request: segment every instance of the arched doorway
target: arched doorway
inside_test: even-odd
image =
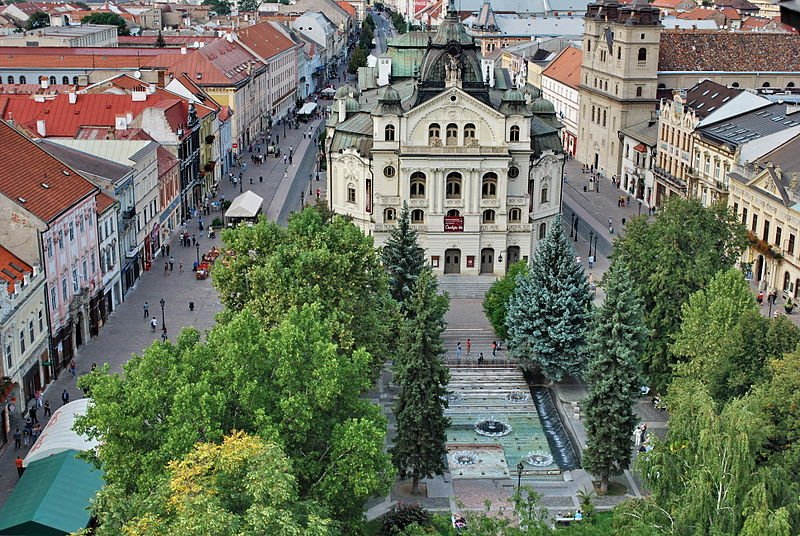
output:
[[[489,274],[494,273],[494,250],[491,248],[485,248],[481,250],[481,255],[480,274]]]
[[[784,275],[783,282],[783,286],[782,291],[788,295],[790,291],[790,273],[786,270]]]
[[[444,274],[456,274],[460,273],[460,249],[447,249],[445,252]]]
[[[520,246],[510,246],[507,250],[507,254],[506,273],[510,266],[514,263],[520,260]]]
[[[798,299],[799,296],[800,298],[800,278],[797,278],[795,282],[794,292],[793,297],[794,299]]]
[[[83,342],[83,313],[78,313],[76,320],[75,326],[76,340],[76,347],[82,346]]]

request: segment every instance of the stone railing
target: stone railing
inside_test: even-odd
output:
[[[397,225],[391,224],[374,224],[373,227],[373,231],[376,232],[391,232],[396,226]]]
[[[493,154],[506,154],[509,150],[505,147],[499,146],[479,146],[475,147],[465,146],[449,146],[443,145],[441,146],[405,146],[401,147],[401,152],[408,154],[469,154],[473,155],[490,153]]]
[[[527,201],[528,203],[527,197],[523,196],[507,196],[507,206],[527,206]]]
[[[500,205],[500,200],[495,198],[488,198],[486,199],[481,199],[480,203],[480,207],[483,208],[498,208]]]
[[[532,224],[508,224],[508,232],[525,232],[530,233],[532,230]]]
[[[400,205],[401,201],[400,196],[386,196],[376,195],[376,204],[388,205],[393,206]]]
[[[411,208],[424,208],[428,206],[428,200],[423,198],[424,199],[410,199],[408,202],[408,206]]]
[[[445,199],[444,207],[449,208],[462,208],[464,205],[464,200],[462,199]]]

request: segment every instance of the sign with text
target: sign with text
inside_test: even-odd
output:
[[[458,216],[444,216],[444,232],[464,232],[464,217]]]

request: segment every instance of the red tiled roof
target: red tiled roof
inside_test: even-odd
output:
[[[354,6],[348,2],[344,1],[336,1],[337,5],[348,13],[352,18],[356,18],[357,14],[356,10]]]
[[[160,145],[157,149],[157,154],[158,172],[159,176],[162,176],[168,172],[181,162],[169,151]]]
[[[232,43],[223,38],[201,48],[192,50],[185,54],[162,56],[151,59],[147,64],[152,67],[164,67],[174,74],[186,73],[194,77],[200,86],[218,86],[227,87],[240,84],[248,79],[251,70],[265,68],[260,62],[243,47],[237,43]]]
[[[18,257],[5,247],[0,246],[0,279],[8,283],[7,292],[13,295],[16,283],[24,281],[24,273],[33,273],[33,268]]]
[[[0,94],[24,94],[28,95],[33,94],[45,94],[64,93],[74,89],[77,86],[60,84],[54,85],[49,85],[47,89],[43,90],[40,84],[35,84],[27,83],[25,84],[0,84]]]
[[[761,29],[774,24],[774,32],[781,33],[787,32],[792,33],[797,33],[796,29],[788,25],[781,23],[780,17],[770,18],[750,16],[745,19],[744,20],[741,25],[741,31],[764,31],[768,32],[772,29],[762,30]]]
[[[582,59],[582,50],[572,47],[567,47],[554,59],[542,73],[543,76],[547,76],[577,90],[580,83],[580,79]]]
[[[679,30],[665,30],[661,33],[658,66],[659,71],[682,71],[775,72],[800,71],[800,35],[794,34],[700,30],[687,31]]]
[[[100,191],[95,197],[96,203],[96,213],[101,214],[104,212],[116,202],[114,198]]]
[[[690,11],[678,14],[677,18],[681,19],[690,20],[706,20],[712,17],[716,14],[722,12],[714,9],[701,7],[694,8]],[[738,17],[738,12],[737,12],[731,8],[724,8],[729,9],[737,13],[737,19]]]
[[[189,46],[196,42],[207,43],[219,39],[217,36],[204,36],[190,35],[170,36],[162,35],[165,43],[169,46]],[[135,36],[118,36],[118,45],[127,47],[140,46],[155,46],[156,36],[148,36],[139,35]]]
[[[0,192],[44,222],[50,223],[62,213],[81,200],[97,191],[97,187],[6,123],[0,120]]]
[[[230,107],[228,106],[222,106],[220,111],[218,115],[218,119],[223,122],[228,120],[231,116],[232,115],[232,111]]]
[[[720,11],[724,14],[727,19],[732,20],[741,20],[741,17],[739,13],[735,8],[731,7],[723,7]]]
[[[261,58],[268,59],[279,54],[297,47],[295,43],[271,24],[270,22],[262,22],[246,28],[241,29],[237,33],[238,39],[247,47]]]

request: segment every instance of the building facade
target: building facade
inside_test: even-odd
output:
[[[574,156],[577,150],[578,130],[578,122],[580,110],[580,80],[582,56],[580,49],[569,47],[562,50],[559,54],[542,73],[541,80],[542,97],[553,103],[559,118],[564,126],[562,133],[562,143],[565,151]]]
[[[559,213],[564,159],[559,130],[561,126],[551,103],[530,92],[515,89],[493,93],[483,81],[477,45],[466,32],[451,1],[445,21],[440,26],[423,59],[415,91],[405,103],[392,85],[381,90],[377,107],[369,111],[361,110],[358,91],[346,85],[338,88],[328,129],[328,193],[331,210],[351,216],[355,224],[374,237],[378,247],[386,241],[405,204],[433,271],[442,274],[503,274],[512,262],[529,258],[537,241],[544,237],[554,217]]]

